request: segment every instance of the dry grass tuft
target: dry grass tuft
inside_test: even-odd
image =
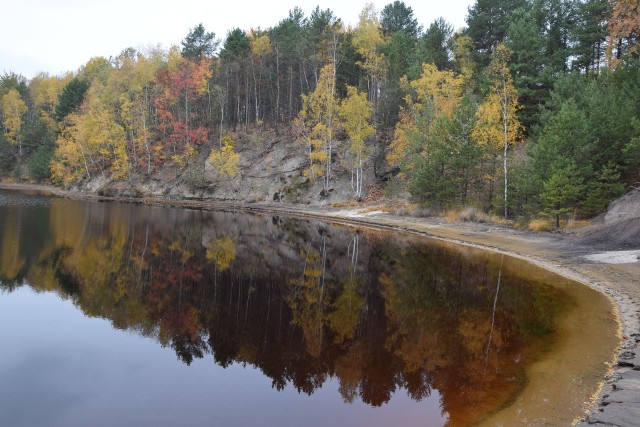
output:
[[[589,222],[586,220],[581,220],[573,219],[573,218],[568,220],[564,226],[564,228],[568,229],[572,229],[579,228],[586,226]]]
[[[529,222],[527,226],[528,230],[539,232],[544,231],[551,231],[555,228],[553,222],[548,219],[537,218],[539,219],[534,219]]]
[[[480,210],[474,207],[467,207],[461,210],[449,210],[444,212],[443,216],[447,222],[451,222],[460,221],[465,222],[488,223],[492,223],[497,222],[496,217],[492,217]]]
[[[347,201],[343,202],[336,202],[331,204],[330,206],[334,208],[356,208],[361,206],[361,203],[356,202],[352,201]]]
[[[490,222],[494,224],[505,225],[514,225],[514,221],[507,219],[506,219],[502,216],[495,215],[491,215],[489,223]]]

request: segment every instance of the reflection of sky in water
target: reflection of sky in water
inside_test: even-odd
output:
[[[134,425],[138,426],[187,425],[229,426],[286,425],[324,426],[356,425],[377,426],[401,425],[440,426],[445,422],[440,413],[439,396],[437,391],[421,402],[414,401],[403,391],[396,393],[388,404],[375,408],[356,400],[351,404],[344,404],[338,391],[338,380],[330,379],[311,396],[300,394],[290,385],[282,393],[272,389],[270,379],[254,368],[235,364],[225,370],[213,362],[210,356],[194,360],[190,367],[177,360],[173,349],[160,347],[154,340],[114,329],[106,320],[86,317],[68,301],[62,301],[54,293],[36,293],[25,286],[11,293],[0,293],[0,426],[99,426]]]

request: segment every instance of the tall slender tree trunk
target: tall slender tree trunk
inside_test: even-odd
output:
[[[276,98],[275,121],[275,128],[276,136],[278,133],[278,128],[280,105],[280,74],[279,67],[280,63],[279,58],[279,51],[276,45],[275,49],[276,53]]]
[[[255,70],[255,63],[253,59],[251,61],[252,71],[252,75],[254,83],[254,95],[255,117],[256,124],[259,120],[259,88]]]
[[[293,65],[291,62],[289,65],[289,96],[288,117],[289,124],[290,126],[292,122],[293,98]]]
[[[186,140],[187,145],[190,141],[189,137],[188,120],[188,93],[185,89],[185,122]]]
[[[504,136],[505,134],[504,143],[503,163],[504,183],[504,218],[506,219],[508,216],[508,187],[507,164],[507,152],[508,148],[507,131],[507,123],[505,118],[504,125]]]
[[[503,71],[502,78],[503,95],[501,96],[503,125],[503,141],[504,145],[503,158],[504,187],[504,218],[507,219],[508,215],[508,186],[507,163],[508,139],[508,105],[509,103],[507,85],[506,76]]]

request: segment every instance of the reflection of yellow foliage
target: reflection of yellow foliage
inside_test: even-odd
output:
[[[240,344],[237,353],[237,359],[243,361],[243,363],[256,364],[260,357],[262,353],[261,348],[255,346],[248,342],[244,342]]]
[[[447,365],[447,358],[439,341],[439,335],[427,325],[439,323],[437,318],[427,318],[434,313],[425,312],[420,303],[411,298],[411,307],[406,306],[407,301],[403,301],[398,292],[397,285],[389,275],[385,273],[380,276],[381,292],[385,299],[385,312],[391,324],[399,325],[388,336],[386,347],[394,352],[403,362],[407,372],[417,372],[421,370],[430,370]]]
[[[169,244],[168,249],[179,254],[180,254],[182,260],[185,261],[189,260],[194,254],[194,250],[191,246],[187,245],[180,239],[176,239]]]
[[[363,354],[367,352],[359,341],[352,345],[348,346],[344,355],[336,359],[335,364],[336,376],[340,379],[339,391],[345,402],[351,403],[358,394],[359,385],[363,377],[365,363],[363,361]]]
[[[214,261],[217,267],[221,272],[227,270],[235,259],[236,255],[236,247],[232,237],[226,236],[218,239],[209,246],[206,251],[206,258],[210,261]]]
[[[307,251],[303,250],[301,254],[305,261],[302,278],[290,280],[286,300],[292,311],[293,316],[292,323],[301,327],[305,339],[305,343],[308,354],[314,357],[319,357],[322,348],[323,330],[325,319],[323,296],[323,285],[321,279],[323,272],[323,259],[320,253],[310,247]]]
[[[176,240],[175,240],[171,242],[168,247],[170,251],[179,251],[181,247],[181,245],[180,241]]]
[[[20,254],[20,239],[21,227],[19,221],[21,217],[20,215],[15,216],[10,214],[3,218],[4,228],[2,231],[3,236],[2,243],[2,249],[0,249],[0,272],[10,280],[15,279],[20,271],[25,266],[25,260]]]
[[[479,357],[485,355],[488,345],[493,349],[502,347],[501,328],[495,328],[491,331],[491,314],[484,310],[467,310],[464,317],[460,318],[458,330],[463,339],[463,344],[468,351],[468,354]],[[491,343],[487,342],[489,337],[491,337]]]
[[[342,293],[333,304],[334,311],[328,315],[328,319],[329,325],[335,334],[335,343],[340,344],[346,339],[352,339],[354,338],[360,315],[361,310],[365,302],[364,298],[357,292],[356,287],[352,282],[345,285]]]

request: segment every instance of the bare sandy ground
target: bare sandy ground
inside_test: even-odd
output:
[[[128,199],[114,199],[141,203],[211,209],[218,209],[258,212],[274,212],[296,217],[313,218],[359,227],[364,226],[426,236],[498,252],[524,259],[555,273],[586,284],[607,295],[618,310],[622,333],[622,340],[619,350],[621,356],[630,352],[640,353],[638,346],[640,338],[640,245],[621,251],[613,241],[609,243],[606,238],[599,239],[596,245],[581,237],[580,231],[568,233],[539,233],[517,230],[504,226],[462,222],[448,223],[438,218],[417,218],[396,216],[369,208],[365,210],[286,205],[278,203],[268,204],[237,204],[198,200]],[[92,194],[69,192],[54,187],[24,184],[0,183],[0,188],[33,191],[41,191],[64,197],[83,199],[106,199]],[[626,368],[619,363],[605,381],[599,404],[603,403],[602,397],[612,390]],[[625,229],[616,231],[624,234]],[[593,234],[593,225],[589,232]]]

